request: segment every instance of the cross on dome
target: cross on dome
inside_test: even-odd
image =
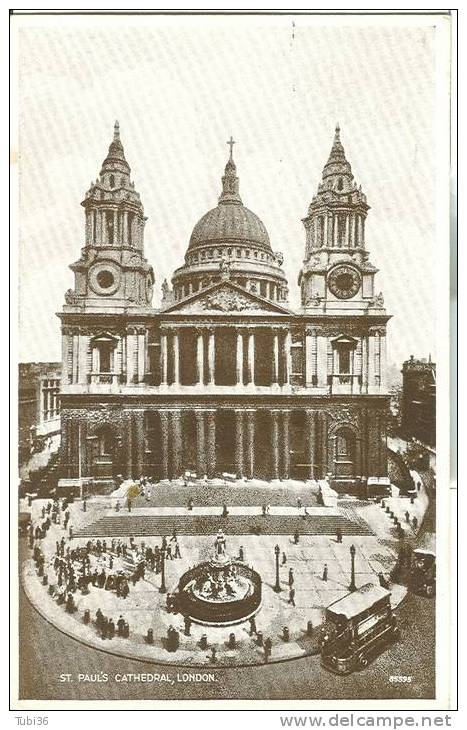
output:
[[[230,140],[229,139],[226,143],[230,148],[230,157],[232,160],[233,150],[233,146],[236,142],[231,135]]]

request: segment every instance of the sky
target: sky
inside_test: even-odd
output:
[[[274,251],[283,251],[292,307],[299,305],[298,275],[304,254],[305,232],[301,221],[316,191],[338,121],[348,161],[371,206],[366,225],[366,242],[371,261],[378,267],[375,290],[383,292],[390,319],[388,334],[388,362],[397,369],[411,355],[436,358],[435,269],[438,255],[436,175],[440,140],[437,118],[439,99],[435,93],[440,60],[436,54],[436,27],[395,18],[381,25],[379,19],[283,17],[127,17],[35,18],[19,19],[18,73],[19,163],[19,361],[60,360],[59,312],[74,278],[68,266],[78,259],[84,242],[84,209],[79,205],[92,180],[97,177],[118,118],[125,152],[147,216],[144,251],[156,274],[154,305],[160,304],[160,285],[182,263],[192,229],[200,217],[217,203],[231,133],[236,141],[234,152],[243,203],[264,221]]]

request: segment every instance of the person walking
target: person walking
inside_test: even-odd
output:
[[[292,587],[294,583],[294,575],[293,568],[291,568],[289,569],[288,580],[289,588],[293,588]]]
[[[337,543],[342,543],[342,531],[339,527],[338,529],[337,527],[336,534]]]
[[[283,566],[286,565],[287,561],[287,557],[285,551],[283,551],[282,554],[282,564]]]
[[[289,591],[289,596],[288,603],[292,605],[294,607],[296,606],[295,601],[295,589],[291,587]]]
[[[328,567],[326,563],[325,562],[323,570],[322,579],[325,582],[327,582],[328,578]]]

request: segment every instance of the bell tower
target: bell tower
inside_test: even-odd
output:
[[[144,256],[144,230],[146,219],[140,197],[130,177],[130,166],[126,160],[120,136],[119,122],[115,121],[113,138],[97,179],[90,186],[82,203],[85,210],[85,243],[80,259],[70,266],[75,276],[75,286],[66,293],[65,311],[97,311],[116,312],[151,307],[154,281],[154,273]]]
[[[361,314],[375,307],[381,309],[381,295],[375,296],[374,279],[377,269],[369,262],[369,255],[365,247],[365,222],[369,208],[365,194],[355,181],[340,138],[340,128],[337,124],[331,151],[322,173],[322,180],[308,210],[308,214],[303,220],[306,233],[305,259],[299,277],[302,306],[306,311],[333,313]]]

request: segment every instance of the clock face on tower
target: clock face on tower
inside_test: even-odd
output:
[[[104,262],[100,262],[91,267],[89,274],[89,282],[90,286],[95,293],[101,296],[108,296],[114,294],[117,290],[120,284],[120,273],[119,268],[109,261]]]
[[[345,265],[339,265],[332,270],[328,276],[328,285],[331,292],[337,297],[341,299],[348,299],[354,296],[359,291],[361,284],[361,276],[359,272],[352,267]]]

